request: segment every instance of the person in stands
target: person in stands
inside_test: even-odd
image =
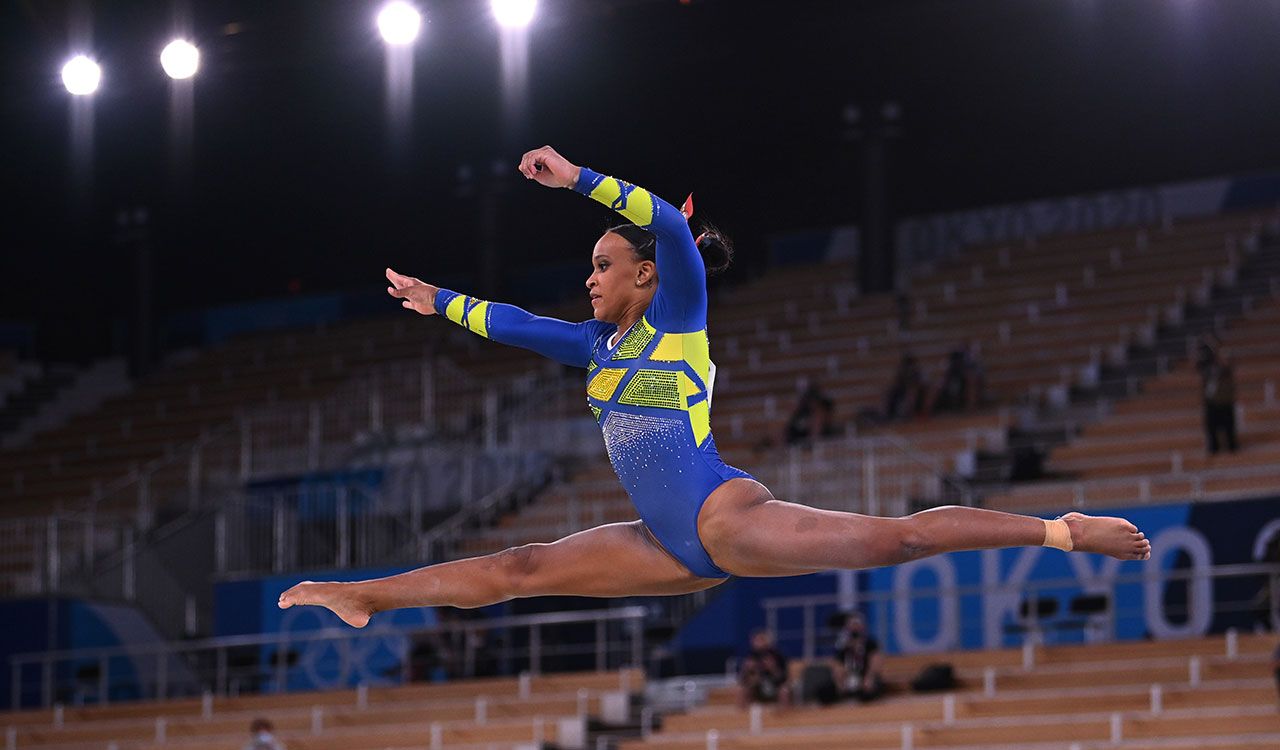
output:
[[[924,392],[923,372],[916,357],[909,352],[903,354],[885,398],[884,420],[891,421],[909,419],[917,414],[922,407]]]
[[[785,437],[787,445],[810,444],[817,438],[836,435],[839,431],[834,414],[834,402],[815,381],[810,384],[803,393],[787,424]]]
[[[1206,336],[1200,342],[1197,353],[1196,367],[1201,377],[1205,433],[1208,453],[1212,455],[1219,453],[1221,436],[1228,451],[1235,453],[1238,449],[1235,407],[1236,392],[1234,367],[1219,344]]]
[[[285,750],[285,746],[273,735],[274,729],[273,725],[268,719],[259,717],[253,720],[250,725],[251,740],[244,746],[244,750]]]
[[[752,633],[751,640],[751,650],[743,660],[739,673],[739,706],[744,707],[752,703],[777,703],[787,707],[791,702],[787,659],[776,647],[771,633],[763,628]]]
[[[884,692],[883,657],[876,639],[867,633],[865,621],[861,613],[854,611],[846,616],[843,627],[837,636],[834,672],[836,682],[842,695],[867,703],[881,696]]]

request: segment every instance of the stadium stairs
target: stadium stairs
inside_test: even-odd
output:
[[[1031,748],[1042,750],[1146,750],[1150,748],[1197,748],[1201,750],[1260,750],[1280,744],[1280,716],[1269,654],[1274,642],[1266,636],[1232,636],[1233,648],[1224,637],[1187,641],[1143,642],[887,657],[886,676],[891,685],[903,686],[927,664],[940,662],[954,665],[960,683],[953,692],[915,695],[900,691],[869,704],[839,704],[828,707],[736,707],[736,685],[711,691],[704,706],[662,717],[661,729],[642,739],[621,742],[621,750],[730,750],[766,748],[802,748],[806,750],[949,748]]]
[[[440,750],[567,748],[571,735],[559,736],[562,718],[591,729],[580,747],[655,750],[802,748],[809,750],[944,748],[1029,748],[1037,750],[1148,750],[1180,748],[1207,750],[1262,750],[1280,744],[1280,722],[1270,656],[1273,638],[1229,635],[1194,640],[1098,644],[887,657],[885,673],[892,690],[873,704],[737,708],[735,688],[728,677],[699,705],[654,717],[650,710],[637,728],[629,711],[616,726],[601,721],[607,694],[629,693],[638,701],[645,677],[637,671],[487,679],[315,693],[297,693],[82,706],[0,713],[0,724],[12,749],[210,750],[242,745],[251,719],[270,718],[280,739],[292,750],[374,750],[378,748],[436,748]],[[937,661],[954,665],[959,685],[942,693],[910,694],[901,688],[924,667]]]
[[[338,691],[193,698],[156,702],[137,702],[0,713],[0,722],[11,750],[223,750],[246,745],[250,722],[261,716],[274,724],[276,737],[290,750],[380,750],[396,748],[447,750],[526,750],[556,746],[563,722],[581,725],[584,740],[603,712],[602,701],[606,695],[626,694],[636,701],[645,689],[644,673],[636,669],[617,672],[571,673],[513,678],[491,678]]]
[[[1210,465],[1193,454],[1203,452],[1203,435],[1198,429],[1198,380],[1191,365],[1198,339],[1207,334],[1225,338],[1227,350],[1237,350],[1231,343],[1271,320],[1280,284],[1280,235],[1265,233],[1241,263],[1197,302],[1190,300],[1185,308],[1160,325],[1152,344],[1132,347],[1124,365],[1105,368],[1099,382],[1073,389],[1068,407],[1041,409],[1032,423],[1010,435],[1011,446],[1030,448],[1040,454],[1052,452],[1048,467],[1049,482],[1112,476],[1172,473],[1171,466],[1182,461],[1174,455],[1189,455],[1184,471]],[[1241,347],[1234,357],[1241,382],[1241,410],[1248,415],[1243,428],[1254,451],[1280,434],[1280,425],[1264,390],[1280,376],[1264,342],[1255,340]],[[1166,481],[1160,498],[1118,484],[1110,494],[1089,498],[1090,503],[1187,499],[1191,483]],[[1140,428],[1126,432],[1122,415],[1155,403],[1152,391],[1165,394],[1164,405],[1181,415],[1165,422],[1151,421],[1145,435]],[[1043,481],[993,493],[993,506],[1018,508],[1017,497],[1031,498]],[[1057,492],[1033,501],[1029,507],[1043,508],[1063,501],[1079,505],[1086,499]],[[1258,483],[1254,489],[1276,489],[1275,478]],[[1246,460],[1237,463],[1245,469],[1259,462]],[[1111,441],[1093,439],[1102,434],[1112,434]],[[1171,435],[1163,429],[1176,425],[1177,435]],[[1217,462],[1222,469],[1232,466],[1229,460]],[[1196,418],[1188,421],[1188,411],[1197,411]],[[1105,452],[1110,466],[1100,465]],[[1096,466],[1088,458],[1091,454],[1100,462]]]

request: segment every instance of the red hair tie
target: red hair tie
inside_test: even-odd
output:
[[[690,193],[681,208],[680,211],[687,221],[691,220],[693,213],[693,204],[692,193]],[[700,246],[701,242],[707,237],[707,232],[702,232],[695,240],[695,246]]]

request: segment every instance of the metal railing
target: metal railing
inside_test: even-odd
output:
[[[344,569],[441,560],[445,548],[467,533],[471,522],[494,517],[506,507],[506,501],[521,488],[537,484],[548,475],[550,465],[546,455],[522,450],[498,454],[470,453],[453,476],[442,476],[441,465],[393,467],[387,471],[406,475],[394,482],[386,478],[380,487],[363,486],[358,482],[335,482],[229,494],[214,512],[216,573],[224,575],[323,569]]]
[[[753,473],[779,497],[821,508],[881,515],[905,515],[916,509],[947,503],[972,504],[975,496],[974,490],[955,467],[949,467],[936,457],[920,451],[896,435],[879,435],[872,437],[851,437],[816,442],[812,447],[787,448],[784,460],[753,469]],[[997,431],[976,430],[966,434],[967,444],[958,454],[971,457],[977,449],[1003,440]]]
[[[0,576],[0,594],[33,594],[60,590],[70,577],[90,578],[101,558],[119,558],[164,520],[171,524],[175,516],[196,515],[226,504],[251,481],[260,477],[305,474],[338,467],[413,463],[424,444],[432,445],[435,462],[474,467],[477,452],[568,451],[582,445],[582,419],[568,419],[567,380],[559,371],[478,382],[445,359],[435,358],[367,367],[317,400],[275,403],[240,413],[231,421],[95,489],[89,498],[47,517],[0,521],[0,538],[14,541],[0,556],[20,569]],[[451,501],[456,505],[489,492],[499,481],[458,485]],[[478,474],[503,478],[490,464]]]
[[[1101,581],[1091,581],[1087,588],[1076,578],[1027,581],[1015,588],[999,584],[912,588],[900,590],[764,598],[765,625],[775,635],[778,643],[808,659],[833,653],[836,631],[827,625],[829,617],[856,607],[866,615],[868,630],[882,644],[894,643],[895,616],[925,601],[939,609],[937,620],[954,619],[945,625],[958,635],[980,633],[991,627],[981,602],[987,597],[997,597],[1017,609],[1014,621],[996,624],[1001,635],[1035,645],[1052,641],[1056,633],[1077,633],[1094,643],[1119,640],[1121,629],[1146,634],[1145,626],[1134,628],[1145,621],[1150,603],[1139,596],[1137,602],[1117,594],[1120,586],[1142,586],[1144,591],[1164,592],[1166,586],[1185,587],[1187,603],[1158,603],[1165,618],[1186,621],[1197,596],[1203,596],[1219,582],[1231,582],[1251,590],[1266,591],[1266,623],[1272,630],[1280,629],[1280,563],[1219,565],[1204,569],[1161,571],[1150,567],[1144,573],[1120,575]],[[1062,615],[1042,616],[1037,603],[1043,600],[1071,598],[1082,595],[1097,596],[1106,605],[1091,613],[1072,616],[1065,606],[1053,608]],[[1245,599],[1214,600],[1204,604],[1212,616],[1258,616],[1260,600],[1255,596]],[[956,606],[945,609],[938,604],[945,598]],[[947,647],[961,648],[960,642]]]
[[[614,609],[548,613],[444,622],[428,628],[334,628],[312,631],[214,638],[195,641],[167,642],[18,654],[9,658],[12,709],[71,703],[107,703],[123,696],[137,700],[158,700],[196,696],[229,696],[244,692],[285,692],[291,690],[291,679],[306,669],[307,653],[335,654],[341,674],[353,675],[356,663],[374,649],[389,648],[398,660],[396,671],[375,681],[382,684],[403,684],[413,679],[412,646],[435,638],[463,644],[450,678],[476,677],[482,664],[498,674],[538,675],[564,661],[569,671],[592,667],[598,671],[626,667],[643,667],[645,607],[631,606]],[[589,637],[570,639],[555,629],[568,628]]]
[[[1032,500],[1044,496],[1069,495],[1072,507],[1080,508],[1187,501],[1196,502],[1231,500],[1280,494],[1280,465],[1214,468],[1195,471],[1093,479],[1080,481],[1043,482],[1013,487],[1004,500],[1015,505],[1019,499]],[[1218,489],[1214,488],[1217,481],[1227,482],[1227,486]],[[1233,481],[1246,483],[1242,486],[1232,485]]]

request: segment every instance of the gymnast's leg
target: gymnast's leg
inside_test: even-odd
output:
[[[640,521],[605,525],[579,532],[550,544],[528,544],[489,555],[428,566],[395,576],[352,583],[300,583],[281,594],[278,604],[283,610],[296,605],[317,605],[329,608],[349,625],[362,628],[376,612],[406,607],[447,606],[475,608],[516,598],[551,595],[605,597],[684,594],[709,588],[724,580],[697,577],[661,547]]]
[[[1046,522],[1038,518],[975,508],[951,506],[928,510],[901,518],[886,518],[817,509],[774,499],[768,489],[751,479],[734,479],[720,486],[705,502],[698,521],[700,539],[714,562],[728,573],[745,576],[786,576],[833,569],[858,569],[892,565],[946,552],[1049,544],[1066,549],[1099,553],[1126,560],[1144,559],[1150,553],[1150,542],[1128,520],[1069,513],[1059,522]]]

